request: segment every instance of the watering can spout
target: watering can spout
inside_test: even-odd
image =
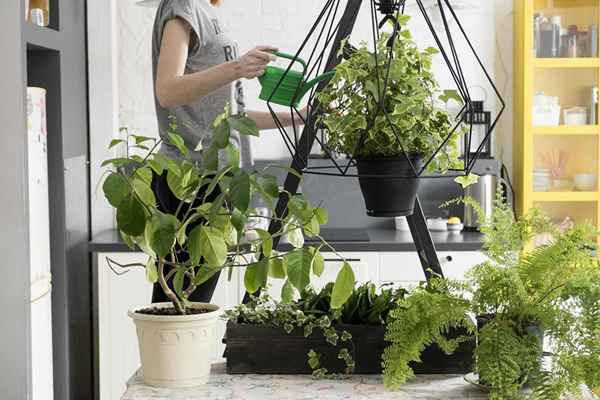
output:
[[[265,74],[259,78],[262,89],[259,98],[265,101],[285,106],[292,106],[297,107],[304,95],[320,82],[329,80],[335,75],[335,71],[329,71],[305,83],[308,67],[305,61],[295,56],[278,52],[274,55],[292,60],[295,63],[302,65],[302,71],[293,70],[289,67],[285,69],[279,67],[271,66],[267,67]]]

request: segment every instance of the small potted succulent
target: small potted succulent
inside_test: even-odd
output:
[[[393,44],[391,61],[386,56],[391,35],[382,34],[378,44],[378,56],[369,50],[366,43],[357,48],[350,57],[339,65],[328,87],[318,94],[319,103],[326,105],[319,121],[326,133],[327,141],[326,146],[332,151],[349,156],[355,160],[360,184],[365,200],[368,215],[380,217],[406,216],[412,213],[419,182],[418,175],[426,162],[433,158],[428,168],[429,172],[443,172],[459,166],[457,142],[460,128],[454,132],[450,115],[438,106],[451,100],[463,101],[454,91],[440,91],[432,71],[432,56],[438,52],[436,48],[418,49],[406,27],[408,16],[403,16],[398,20],[402,28]],[[440,152],[436,153],[439,147],[447,142]],[[386,85],[386,93],[381,93]]]
[[[239,168],[239,151],[229,141],[231,128],[248,135],[259,135],[255,123],[242,115],[232,115],[227,111],[214,122],[213,144],[205,150],[202,167],[193,161],[181,137],[176,134],[177,126],[174,120],[171,126],[170,141],[181,153],[182,159],[170,158],[154,151],[161,141],[141,136],[113,140],[110,146],[127,146],[127,157],[107,160],[102,165],[108,168],[103,190],[107,200],[116,210],[117,227],[129,247],[141,249],[148,257],[146,264],[120,265],[109,259],[114,268],[145,267],[148,280],[159,285],[170,302],[147,305],[131,310],[129,314],[136,323],[144,382],[152,386],[181,387],[198,385],[207,381],[210,371],[210,356],[219,309],[217,305],[192,302],[188,300],[201,284],[223,269],[245,268],[244,282],[247,292],[254,293],[266,286],[268,277],[273,275],[287,279],[284,289],[290,294],[307,286],[313,274],[320,275],[325,268],[319,247],[304,247],[304,235],[319,237],[320,226],[327,222],[327,210],[312,206],[300,196],[293,196],[279,230],[273,233],[246,225],[250,218],[277,219],[259,213],[251,207],[253,196],[261,196],[274,214],[274,203],[280,196],[291,195],[280,190],[276,178],[265,171],[246,171]],[[153,175],[161,175],[166,170],[169,187],[180,202],[175,213],[165,213],[159,206],[152,188]],[[343,304],[351,293],[354,274],[350,265],[345,264],[335,291],[335,301]],[[285,253],[273,249],[273,238],[286,235],[296,249]],[[219,165],[222,158],[228,159],[226,165]]]

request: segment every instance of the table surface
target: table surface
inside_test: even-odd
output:
[[[421,399],[486,399],[488,395],[483,391],[465,382],[462,375],[420,375],[405,385],[400,391],[392,392],[385,389],[379,376],[362,376],[358,375],[333,379],[315,380],[309,376],[293,375],[226,375],[224,364],[214,364],[209,384],[200,387],[181,389],[164,389],[154,388],[144,385],[137,373],[128,383],[128,388],[121,400],[155,400],[159,399],[180,400],[220,400],[224,399],[235,400],[359,400],[367,399],[376,400]]]

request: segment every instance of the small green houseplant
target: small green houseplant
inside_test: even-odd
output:
[[[178,160],[156,152],[161,141],[141,136],[113,140],[110,147],[127,146],[127,157],[107,160],[102,165],[108,168],[103,190],[107,200],[116,210],[117,227],[124,241],[132,248],[138,247],[149,257],[145,264],[120,265],[110,259],[111,265],[121,268],[141,267],[146,269],[146,276],[150,282],[159,284],[170,302],[140,308],[129,312],[138,327],[144,380],[149,384],[161,386],[187,386],[204,382],[208,377],[210,335],[198,345],[183,340],[180,346],[160,346],[171,339],[152,334],[142,335],[142,331],[160,331],[162,324],[193,324],[188,328],[205,332],[214,328],[218,306],[189,302],[189,298],[200,285],[221,269],[245,268],[244,282],[247,291],[253,293],[266,286],[269,276],[285,277],[284,291],[302,290],[310,283],[311,275],[320,275],[325,265],[319,249],[329,245],[323,241],[320,246],[304,246],[304,235],[320,238],[320,226],[328,221],[327,210],[309,204],[303,197],[284,192],[279,188],[276,178],[267,171],[246,171],[239,168],[239,151],[230,141],[231,128],[248,135],[259,135],[255,123],[242,115],[231,115],[228,109],[214,123],[212,145],[204,150],[202,163],[195,162],[177,131],[176,121],[171,124],[170,141],[183,156]],[[180,202],[175,214],[162,212],[152,189],[153,175],[161,175],[166,170],[169,187]],[[247,226],[248,218],[276,219],[273,202],[281,196],[290,196],[286,217],[280,220],[282,228],[273,233]],[[334,287],[331,301],[334,307],[341,307],[351,293],[355,274],[346,262]],[[260,195],[271,210],[271,216],[260,215],[251,206],[252,198]],[[273,247],[274,237],[287,236],[294,249],[288,252],[278,252]],[[220,154],[226,154],[227,165],[220,165]],[[160,362],[168,358],[177,359],[177,363]],[[212,193],[220,193],[211,201],[207,200]],[[153,343],[160,337],[163,342]]]
[[[490,386],[490,399],[515,399],[526,383],[532,390],[531,398],[560,399],[562,395],[579,392],[581,383],[595,389],[600,383],[600,348],[597,343],[600,335],[600,266],[591,249],[595,247],[596,233],[589,225],[580,225],[563,232],[557,231],[543,213],[536,209],[516,220],[510,206],[498,199],[493,216],[485,222],[483,229],[486,234],[484,248],[490,260],[475,267],[470,273],[470,283],[472,292],[471,311],[478,316],[479,327],[476,357],[480,382]],[[527,247],[534,235],[551,233],[552,241],[533,249]],[[544,337],[551,345],[549,366],[544,367],[542,361]]]
[[[407,27],[408,16],[403,16],[398,20],[402,28],[393,44],[393,55],[388,75],[386,58],[389,34],[382,34],[377,44],[379,57],[371,52],[364,43],[346,60],[339,65],[328,87],[317,96],[320,103],[326,105],[319,120],[326,133],[328,147],[338,153],[345,154],[355,158],[366,203],[368,214],[374,216],[411,215],[419,181],[410,165],[409,159],[418,173],[424,164],[452,132],[453,128],[449,114],[435,106],[438,100],[448,102],[451,98],[462,102],[459,96],[450,91],[441,93],[432,71],[432,56],[438,52],[434,47],[420,51],[415,44]],[[457,136],[448,140],[446,146],[435,157],[429,167],[430,172],[443,172],[458,166]],[[386,80],[388,84],[386,94],[382,93]]]

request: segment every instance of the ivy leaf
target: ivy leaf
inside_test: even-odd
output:
[[[439,100],[445,103],[447,103],[451,100],[453,100],[459,104],[461,105],[464,103],[463,99],[460,95],[457,90],[444,90],[442,95],[439,96]]]
[[[241,115],[236,115],[228,118],[227,121],[230,127],[240,133],[240,134],[254,136],[259,136],[259,130],[254,120]]]
[[[240,171],[236,176],[234,176],[231,182],[230,191],[231,201],[234,207],[245,213],[248,209],[250,201],[251,190],[250,179],[248,173],[244,171]]]
[[[110,174],[106,179],[103,185],[103,191],[110,205],[116,208],[118,207],[122,200],[128,196],[130,192],[130,187],[128,182],[126,178],[121,174],[116,172]]]
[[[145,204],[150,207],[154,207],[156,204],[156,200],[153,192],[149,185],[145,182],[139,179],[134,179],[133,183],[134,191],[141,201]]]
[[[269,262],[269,277],[277,279],[285,279],[287,275],[286,270],[286,266],[282,258],[272,258]]]
[[[248,292],[252,294],[265,287],[267,282],[268,276],[268,263],[266,259],[264,259],[247,267],[245,272],[244,279],[245,287]]]
[[[209,267],[220,267],[226,263],[227,259],[227,246],[225,240],[224,234],[216,228],[208,226],[199,226],[193,229],[189,236],[190,250],[190,257],[195,262],[199,262],[200,258],[204,257]]]
[[[149,245],[158,257],[164,257],[170,253],[175,243],[177,230],[180,224],[179,220],[172,215],[159,213],[154,215],[150,221],[149,234]]]
[[[282,288],[281,295],[281,302],[285,304],[290,303],[294,300],[295,290],[293,286],[290,282],[289,280],[290,279],[286,280]]]
[[[158,280],[158,274],[156,265],[155,260],[151,257],[149,257],[147,262],[146,265],[146,277],[148,281],[149,282],[153,284],[157,282]]]
[[[230,127],[227,121],[223,121],[222,123],[213,128],[213,139],[216,146],[220,149],[226,148],[228,146],[230,138]]]
[[[119,204],[117,208],[117,224],[119,229],[130,236],[138,236],[143,233],[146,225],[146,214],[143,206],[133,193],[129,193]]]
[[[460,176],[454,179],[455,182],[461,185],[463,189],[465,189],[470,186],[478,182],[479,178],[479,176],[471,173],[472,174],[470,174],[466,176]]]
[[[304,249],[296,250],[285,255],[286,261],[288,279],[293,286],[301,292],[303,290],[307,287],[310,282],[311,257],[307,250]]]
[[[264,230],[260,229],[255,229],[255,230],[259,236],[259,237],[262,242],[262,252],[265,257],[269,257],[271,254],[273,247],[273,242],[272,237],[270,233]]]
[[[334,285],[331,297],[331,309],[338,309],[342,307],[352,293],[354,287],[355,281],[355,276],[353,271],[350,265],[345,261],[342,268],[338,274]]]
[[[187,148],[183,139],[181,136],[175,133],[169,132],[168,135],[169,135],[170,143],[177,148],[182,155],[187,156],[189,155],[189,149]]]

